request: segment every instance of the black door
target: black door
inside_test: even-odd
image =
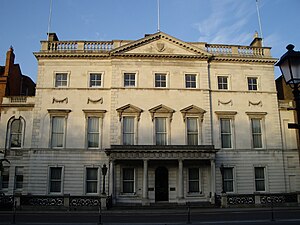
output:
[[[155,201],[167,201],[169,200],[168,187],[168,170],[164,167],[158,167],[155,171]]]

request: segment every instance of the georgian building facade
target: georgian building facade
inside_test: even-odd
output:
[[[184,204],[188,202],[209,202],[214,204],[216,194],[220,194],[223,186],[226,193],[247,194],[256,192],[269,193],[285,193],[299,190],[299,162],[295,132],[284,127],[288,121],[294,121],[291,113],[283,109],[279,110],[274,79],[274,64],[277,60],[272,58],[268,47],[260,47],[261,39],[256,37],[250,46],[220,45],[184,42],[162,32],[158,32],[135,41],[59,41],[55,33],[50,34],[48,41],[42,41],[41,51],[34,53],[38,62],[38,75],[35,97],[28,97],[26,102],[11,102],[9,97],[3,100],[0,125],[1,146],[11,163],[2,179],[2,190],[8,193],[19,192],[23,194],[42,195],[111,196],[115,204],[139,204],[146,205],[162,202]],[[109,168],[106,177],[101,172],[104,165]],[[14,125],[17,120],[19,125],[17,130]],[[223,168],[223,180],[219,168]]]

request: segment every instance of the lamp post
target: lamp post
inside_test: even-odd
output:
[[[222,192],[220,193],[226,193],[224,187],[224,166],[225,165],[221,164],[220,169],[222,181]]]
[[[108,168],[107,168],[106,164],[104,164],[101,170],[102,170],[103,179],[103,183],[102,194],[106,194],[105,191],[105,177],[107,173]]]
[[[300,92],[299,90],[300,84],[300,51],[294,51],[294,45],[290,44],[285,48],[288,50],[280,59],[275,65],[275,66],[279,66],[286,83],[294,90],[292,91],[294,96],[295,106],[294,110],[296,111],[296,123],[290,123],[288,124],[288,128],[290,128],[297,129],[298,137],[297,143],[298,145],[298,152],[300,149],[300,95],[299,97]]]

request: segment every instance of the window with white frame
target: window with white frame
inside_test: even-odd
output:
[[[228,87],[228,76],[219,76],[217,77],[218,83],[218,89],[221,90],[226,90],[230,89]]]
[[[258,81],[257,77],[249,77],[247,78],[248,84],[248,90],[258,90]]]
[[[197,78],[196,74],[185,74],[185,84],[186,88],[196,88],[197,84],[196,86],[196,78]]]
[[[262,134],[261,119],[257,118],[252,118],[251,121],[252,137],[252,144],[253,148],[262,148]]]
[[[156,117],[155,120],[155,135],[156,145],[167,145],[167,118],[163,117]]]
[[[222,118],[220,119],[221,137],[221,147],[224,148],[232,148],[232,129],[231,125],[232,121],[230,118]]]
[[[98,117],[88,117],[87,120],[87,140],[88,148],[99,148],[100,146],[100,118]]]
[[[98,193],[98,177],[99,169],[97,168],[86,168],[86,194],[94,194]]]
[[[68,73],[56,73],[55,76],[55,87],[67,87],[68,85]]]
[[[89,87],[101,87],[102,85],[102,73],[90,73]]]
[[[254,168],[255,172],[255,191],[266,191],[265,182],[265,167],[256,167]]]
[[[24,123],[23,119],[19,118],[20,119],[13,119],[10,124],[10,139],[9,144],[10,142],[10,148],[20,148],[22,147],[23,137],[24,127]]]
[[[200,193],[200,173],[199,168],[188,168],[188,186],[189,193]]]
[[[66,117],[64,116],[52,116],[51,137],[51,147],[54,148],[63,148],[65,144],[65,129]]]
[[[3,167],[3,170],[1,174],[1,189],[8,189],[9,185],[9,167]]]
[[[227,192],[234,192],[234,179],[233,168],[231,167],[227,167],[225,168],[224,169],[224,178],[223,176],[224,182],[224,191]]]
[[[135,122],[135,117],[129,116],[124,116],[123,119],[123,136],[122,141],[123,139],[123,145],[134,145],[135,133],[134,134],[135,127],[134,120]]]
[[[23,187],[23,167],[21,167],[17,166],[16,168],[15,166],[15,183],[14,187],[16,190],[24,188]]]
[[[136,85],[136,73],[124,73],[124,87],[135,87]]]
[[[62,167],[50,167],[49,170],[49,193],[62,193]]]
[[[167,74],[165,73],[155,73],[155,87],[167,87]]]
[[[198,139],[199,135],[198,128],[198,118],[196,117],[188,117],[186,118],[187,134],[187,144],[190,145],[198,145]]]
[[[135,192],[134,185],[134,168],[123,168],[122,170],[122,174],[123,178],[122,176],[123,189],[123,193],[133,193]]]

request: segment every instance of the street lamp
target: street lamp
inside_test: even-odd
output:
[[[106,164],[104,164],[101,170],[102,170],[103,179],[103,183],[102,194],[106,194],[105,191],[105,177],[107,173],[108,168],[107,168]]]
[[[287,128],[293,128],[298,130],[298,139],[297,141],[298,145],[298,149],[300,149],[300,117],[300,95],[299,97],[300,91],[299,92],[300,82],[300,52],[298,51],[294,51],[294,45],[290,44],[285,48],[288,50],[280,59],[275,65],[275,66],[279,66],[283,76],[286,82],[293,90],[294,100],[296,104],[295,108],[297,117],[296,118],[296,123],[294,124],[289,123]]]

